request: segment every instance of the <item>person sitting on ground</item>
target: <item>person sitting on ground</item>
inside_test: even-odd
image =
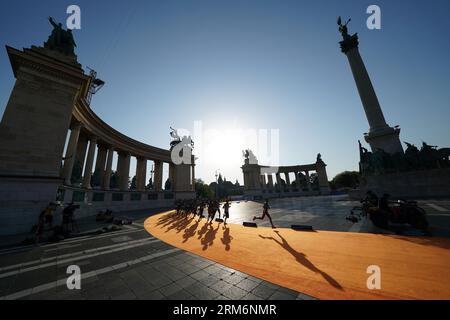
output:
[[[364,202],[367,202],[370,207],[378,207],[378,202],[379,200],[375,193],[369,190],[366,195],[366,199],[365,197]]]

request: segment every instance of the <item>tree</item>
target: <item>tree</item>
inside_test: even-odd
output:
[[[197,195],[198,198],[205,199],[214,199],[215,195],[214,189],[209,186],[206,184],[200,179],[196,179],[195,184],[196,191]]]
[[[347,171],[340,173],[334,177],[330,184],[332,189],[337,190],[335,189],[346,188],[351,188],[353,189],[359,186],[360,176],[359,172],[351,171]]]

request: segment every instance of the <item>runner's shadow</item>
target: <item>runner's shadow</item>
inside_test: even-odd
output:
[[[221,239],[222,243],[224,244],[225,248],[226,251],[230,251],[231,247],[232,246],[230,246],[233,239],[234,238],[230,236],[230,228],[225,226],[224,229],[223,236]]]
[[[220,227],[221,223],[220,222],[215,230],[212,225],[206,225],[207,229],[207,230],[204,236],[201,240],[201,243],[203,247],[203,251],[205,251],[210,247],[212,246],[216,237],[216,235]]]
[[[282,242],[272,237],[266,237],[259,235],[262,239],[269,240],[273,240],[287,251],[293,256],[294,256],[297,261],[305,267],[314,272],[319,274],[331,285],[339,290],[343,290],[342,286],[333,278],[329,275],[318,268],[312,263],[307,259],[305,255],[297,251],[289,245],[289,243],[280,235],[279,231],[275,231],[277,235],[281,238]]]
[[[187,229],[185,229],[183,237],[184,240],[183,243],[186,243],[190,238],[195,236],[196,232],[197,229],[199,225],[199,221],[197,219],[194,224]]]

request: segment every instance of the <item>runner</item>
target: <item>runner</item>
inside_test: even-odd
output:
[[[256,217],[256,215],[253,219],[253,221],[258,220],[256,219],[263,220],[266,216],[268,217],[273,229],[276,229],[272,221],[272,219],[269,213],[270,205],[269,206],[269,201],[270,200],[266,199],[263,209],[263,216],[261,217]]]
[[[227,220],[229,217],[229,209],[231,206],[228,200],[227,200],[223,207],[224,211],[224,222],[225,226],[227,224]]]

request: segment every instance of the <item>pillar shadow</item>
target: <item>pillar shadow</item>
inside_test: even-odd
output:
[[[224,226],[224,229],[223,236],[221,239],[222,242],[225,247],[226,252],[227,251],[230,251],[231,247],[231,243],[233,239],[230,234],[230,228],[226,226]]]
[[[329,275],[318,268],[312,263],[307,259],[305,255],[297,251],[291,246],[289,244],[281,235],[278,231],[274,231],[282,241],[280,241],[272,237],[266,237],[259,235],[262,239],[269,240],[273,240],[292,255],[296,260],[299,263],[313,272],[318,273],[331,285],[339,290],[343,290],[342,286],[333,278]]]

